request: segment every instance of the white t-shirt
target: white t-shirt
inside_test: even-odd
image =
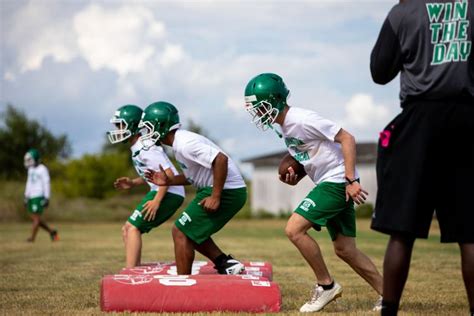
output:
[[[25,191],[25,197],[31,199],[31,198],[42,197],[49,199],[50,197],[50,178],[48,170],[43,164],[38,164],[40,165],[29,167],[28,170],[28,174],[26,186]]]
[[[294,107],[290,107],[282,126],[282,131],[286,145],[290,154],[303,165],[308,176],[312,179],[316,185],[324,181],[328,182],[345,183],[345,169],[344,160],[340,144],[334,142],[336,134],[340,131],[341,127],[333,122],[322,117],[313,111]]]
[[[182,169],[185,176],[190,183],[199,188],[213,186],[213,175],[212,164],[219,152],[225,153],[219,147],[208,139],[198,134],[180,129],[176,131],[174,141],[172,146],[176,158]],[[232,189],[245,187],[245,183],[237,167],[230,157],[227,154],[228,160],[228,171],[226,180],[224,185],[224,189]]]
[[[131,146],[131,155],[134,166],[139,176],[146,180],[144,177],[144,172],[149,169],[160,171],[159,164],[165,169],[171,168],[172,172],[176,175],[178,174],[177,170],[171,162],[161,146],[152,146],[150,149],[146,150],[143,148],[143,144],[138,140],[134,145]],[[176,194],[184,197],[185,195],[184,186],[169,186],[168,192]],[[147,183],[152,191],[158,191],[158,186],[152,183],[147,181]]]

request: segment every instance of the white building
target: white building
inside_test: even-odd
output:
[[[277,215],[283,213],[288,213],[294,210],[302,199],[314,188],[314,183],[307,177],[301,180],[297,186],[286,185],[279,180],[278,173],[278,167],[280,162],[287,152],[286,150],[280,152],[257,157],[244,160],[243,162],[252,164],[254,168],[252,176],[251,205],[253,215],[263,211],[264,212]],[[377,190],[375,165],[376,161],[377,143],[361,143],[357,145],[357,162],[356,167],[360,176],[362,187],[370,193],[366,202],[374,204]]]

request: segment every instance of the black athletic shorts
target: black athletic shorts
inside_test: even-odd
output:
[[[474,242],[474,100],[450,102],[446,101],[412,101],[401,113],[389,123],[380,136],[378,147],[377,172],[378,189],[375,210],[373,216],[371,228],[384,233],[416,238],[427,238],[432,218],[435,211],[440,225],[441,235],[441,242],[449,242],[470,243]]]

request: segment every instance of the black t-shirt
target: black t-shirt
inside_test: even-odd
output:
[[[385,84],[391,81],[400,71],[400,98],[402,105],[414,99],[432,99],[455,98],[474,100],[474,59],[472,51],[472,45],[474,29],[474,0],[407,0],[394,6],[385,21],[371,55],[371,72],[375,83]]]

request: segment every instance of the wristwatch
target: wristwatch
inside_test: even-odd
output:
[[[359,178],[355,178],[351,180],[350,178],[346,177],[345,176],[346,184],[346,185],[350,185],[354,183],[355,182],[356,182],[360,183],[360,179]]]

